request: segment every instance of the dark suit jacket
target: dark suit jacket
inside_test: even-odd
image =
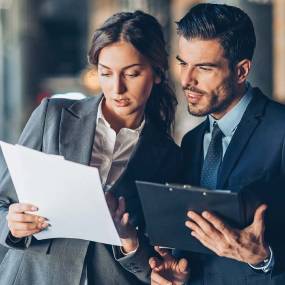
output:
[[[213,285],[230,284],[240,285],[245,284],[285,284],[285,213],[284,209],[285,201],[285,106],[272,101],[263,95],[259,89],[253,88],[254,95],[229,145],[224,157],[218,182],[217,189],[228,189],[234,191],[243,191],[244,196],[248,198],[254,196],[268,204],[266,219],[266,238],[274,251],[275,265],[273,271],[268,274],[252,270],[247,264],[214,255],[192,254],[190,258],[190,263],[193,267],[192,278],[190,284],[209,284]],[[182,149],[184,160],[184,183],[199,185],[203,156],[203,137],[208,124],[207,120],[185,135],[182,142]]]
[[[79,285],[83,265],[89,242],[84,240],[68,239],[57,239],[37,241],[34,237],[29,246],[26,239],[21,239],[17,244],[9,242],[7,238],[9,231],[7,224],[6,217],[9,205],[18,201],[16,193],[7,170],[6,165],[2,165],[2,173],[0,180],[0,243],[9,249],[0,265],[0,285],[49,285],[53,284],[68,285]],[[65,159],[87,165],[90,161],[94,139],[98,106],[100,96],[96,98],[90,98],[80,101],[58,99],[44,100],[40,106],[34,111],[21,136],[19,143],[28,147],[51,154],[63,155]],[[134,224],[142,230],[143,224],[139,201],[134,181],[137,179],[158,182],[172,181],[177,174],[180,157],[180,150],[171,139],[147,121],[135,150],[128,163],[126,169],[111,190],[117,196],[122,196],[126,198],[127,208]],[[148,257],[153,254],[148,246],[144,250],[144,241],[140,240],[140,249],[133,256],[120,258],[114,254],[118,261],[113,256],[112,247],[101,244],[95,244],[93,255],[94,261],[94,273],[97,285],[113,285],[117,284],[128,285],[142,284],[149,280]],[[80,191],[70,195],[77,195],[79,200],[89,198],[80,196]]]

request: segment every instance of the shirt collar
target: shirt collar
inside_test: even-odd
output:
[[[97,117],[96,121],[97,125],[101,122],[102,123],[108,128],[111,128],[111,126],[107,120],[106,120],[102,111],[102,103],[104,99],[104,97],[103,97],[100,102],[98,108]],[[140,133],[138,134],[140,134],[145,124],[145,118],[144,118],[141,124],[135,129],[125,128],[120,129],[122,130],[126,130],[130,132]]]
[[[253,96],[251,84],[247,83],[247,89],[245,94],[235,106],[219,120],[215,120],[210,114],[209,118],[210,128],[210,132],[212,132],[214,122],[216,121],[219,127],[225,136],[232,136],[241,120],[243,115],[249,104]]]

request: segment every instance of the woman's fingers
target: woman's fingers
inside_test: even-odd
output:
[[[12,221],[17,222],[23,222],[38,223],[42,223],[46,221],[46,219],[40,216],[35,215],[31,214],[14,213],[13,215],[12,213],[10,217]]]
[[[105,192],[105,198],[110,211],[112,215],[114,215],[116,210],[118,206],[118,203],[116,198],[110,191],[106,191],[108,192]]]
[[[13,203],[15,204],[11,204],[9,208],[9,214],[10,212],[12,213],[16,213],[33,212],[38,211],[38,207],[37,207],[34,205],[26,203]]]
[[[49,225],[46,218],[31,214],[25,212],[31,212],[38,211],[38,209],[35,205],[24,203],[16,203],[11,205],[10,205],[8,214],[7,216],[8,226],[13,236],[19,238],[29,236],[42,230],[48,227]]]
[[[121,221],[123,214],[124,214],[126,210],[126,206],[124,197],[119,197],[118,202],[118,207],[116,211],[116,215]]]

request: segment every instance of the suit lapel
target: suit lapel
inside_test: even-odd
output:
[[[258,88],[253,88],[254,96],[247,109],[240,123],[237,128],[225,154],[222,165],[219,177],[218,182],[217,188],[225,188],[229,177],[235,167],[238,163],[241,156],[256,128],[259,124],[262,116],[264,112],[264,109],[268,100],[261,92]]]
[[[96,126],[97,113],[100,100],[101,100],[102,96],[94,97],[87,100],[79,101],[76,102],[68,108],[62,110],[59,138],[59,150],[60,154],[64,156],[68,160],[83,164],[88,165],[90,161]]]
[[[150,124],[147,122],[142,132],[136,147],[132,154],[126,167],[123,173],[113,186],[111,190],[113,192],[118,196],[122,196],[127,197],[130,195],[137,195],[134,193],[128,193],[128,187],[124,187],[130,182],[133,183],[134,178],[137,180],[148,180],[153,177],[154,174],[157,170],[161,161],[163,160],[163,153],[166,153],[166,148],[165,144],[162,144],[157,130]]]
[[[183,146],[183,151],[184,155],[183,156],[184,163],[183,163],[185,171],[184,178],[184,182],[194,185],[199,185],[200,183],[201,171],[203,163],[203,145],[204,135],[206,131],[209,126],[209,121],[207,118],[203,123],[193,130],[191,136],[188,141],[187,145]]]

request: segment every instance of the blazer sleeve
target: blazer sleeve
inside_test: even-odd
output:
[[[30,242],[29,238],[16,239],[11,237],[6,217],[8,213],[9,206],[14,203],[18,203],[18,198],[13,184],[6,164],[3,155],[2,151],[0,151],[0,159],[1,163],[0,168],[0,244],[6,247],[11,248],[24,249],[28,247]],[[19,139],[18,144],[40,151],[42,148],[42,140],[44,131],[45,123],[45,119],[47,111],[48,103],[48,99],[44,99],[40,105],[40,106],[35,109],[27,123]]]
[[[114,246],[112,247],[113,251],[114,258],[119,262],[124,269],[135,275],[138,279],[144,283],[149,284],[150,282],[150,278],[151,270],[148,262],[150,257],[157,255],[153,248],[150,244],[148,238],[140,232],[138,234],[139,246],[135,252],[125,256],[121,252],[120,247]]]
[[[151,269],[149,265],[149,260],[150,258],[158,255],[151,244],[143,229],[139,229],[138,232],[139,247],[135,252],[125,256],[120,252],[120,247],[113,246],[113,253],[114,257],[121,265],[125,269],[133,274],[141,281],[145,283],[150,284]],[[159,167],[159,172],[154,175],[157,177],[159,183],[172,182],[180,181],[180,176],[182,164],[182,157],[180,149],[178,146],[171,142],[167,153],[163,159],[162,157],[160,165],[164,167]]]

